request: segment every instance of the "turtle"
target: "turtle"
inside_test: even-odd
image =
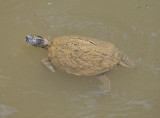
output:
[[[77,35],[69,36],[63,36],[55,38],[54,38],[52,42],[48,40],[48,39],[38,35],[26,35],[26,39],[25,39],[27,43],[33,46],[40,47],[44,48],[48,50],[48,57],[44,58],[42,61],[43,65],[45,66],[53,72],[57,71],[61,71],[65,72],[69,74],[77,75],[90,76],[95,76],[100,80],[102,84],[101,89],[104,90],[109,91],[110,89],[110,82],[105,73],[111,70],[116,66],[119,65],[129,68],[134,68],[135,66],[134,62],[128,58],[128,56],[122,51],[115,47],[115,45],[110,42],[105,41],[83,36],[75,36]]]

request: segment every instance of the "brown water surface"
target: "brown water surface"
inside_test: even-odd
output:
[[[159,113],[160,109],[160,46],[160,1],[158,0],[73,0],[0,0],[0,118],[156,118],[160,117]],[[94,77],[75,76],[66,74],[61,72],[57,72],[53,73],[47,69],[41,64],[41,60],[47,56],[47,51],[43,49],[30,46],[24,41],[26,34],[36,34],[47,37],[51,40],[57,36],[72,35],[80,35],[92,37],[101,40],[109,41],[115,44],[120,49],[124,51],[136,62],[137,68],[136,70],[130,70],[123,67],[117,67],[113,70],[107,73],[107,75],[111,82],[111,91],[105,95],[98,93],[100,83],[99,80]]]

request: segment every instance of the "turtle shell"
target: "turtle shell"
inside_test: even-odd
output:
[[[120,63],[122,59],[121,60],[120,52],[112,43],[104,41],[86,37],[76,36],[66,36],[62,37],[59,37],[54,39],[51,46],[48,50],[49,51],[48,56],[50,63],[54,66],[56,70],[59,70],[64,71],[70,74],[81,75],[98,75],[106,72],[112,69],[119,63]]]

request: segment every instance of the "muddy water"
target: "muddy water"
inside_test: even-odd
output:
[[[160,56],[159,52],[160,48],[160,17],[159,13],[160,9],[160,0],[131,0],[80,0],[47,0],[43,1],[35,0],[1,0],[0,3],[0,118],[45,118],[114,118],[156,118],[160,117],[159,113],[160,105],[160,85]],[[95,77],[79,77],[59,72],[52,73],[41,64],[41,60],[47,55],[47,51],[39,48],[28,46],[24,40],[26,34],[36,34],[47,37],[51,40],[55,37],[60,36],[76,34],[96,38],[114,43],[119,49],[123,50],[136,62],[137,68],[136,70],[129,70],[122,67],[118,67],[107,73],[107,75],[111,82],[111,91],[105,95],[97,93],[100,83]]]

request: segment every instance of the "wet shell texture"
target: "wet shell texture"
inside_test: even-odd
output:
[[[63,37],[59,37],[53,40],[51,47],[48,49],[49,53],[48,52],[48,57],[51,63],[55,68],[57,70],[65,71],[66,72],[70,74],[81,75],[98,75],[106,72],[112,69],[118,64],[120,63],[122,59],[121,60],[120,51],[111,43],[99,40],[86,37],[76,36],[65,36]]]

